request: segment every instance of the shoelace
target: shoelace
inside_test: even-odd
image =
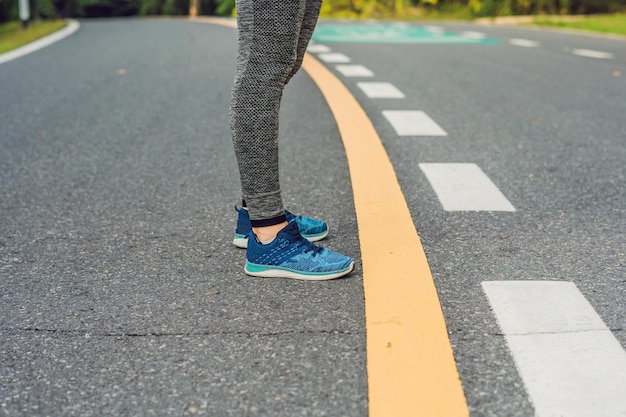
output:
[[[305,248],[303,252],[304,253],[312,252],[312,256],[314,257],[320,253],[323,249],[322,247],[317,246],[311,242],[305,239],[302,239],[301,244],[306,246],[306,250]]]
[[[301,238],[295,242],[295,248],[298,249],[304,246],[305,248],[302,253],[307,253],[312,252],[312,256],[314,257],[320,253],[323,249],[322,247],[317,246],[313,243],[305,239]]]

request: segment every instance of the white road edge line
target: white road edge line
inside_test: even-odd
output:
[[[75,20],[69,20],[67,26],[45,37],[39,39],[26,45],[0,55],[0,64],[13,60],[36,51],[63,39],[69,36],[78,30],[80,26],[79,22]]]
[[[507,341],[520,375],[524,382],[537,416],[548,417],[564,416],[573,417],[601,416],[606,417],[622,417],[626,415],[626,353],[619,342],[573,283],[557,281],[489,281],[481,283]]]
[[[391,98],[400,99],[405,98],[405,95],[396,87],[392,84],[388,82],[358,82],[357,85],[365,94],[369,98]]]
[[[423,111],[415,111],[411,110],[407,111],[401,110],[386,110],[382,112],[383,116],[387,119],[399,136],[447,136],[447,133]]]
[[[516,38],[514,38],[509,40],[509,44],[517,46],[526,47],[537,47],[540,45],[539,42],[531,40]]]
[[[423,171],[442,205],[445,211],[498,211],[511,212],[516,211],[513,206],[483,171],[475,163],[420,163],[419,167]]]
[[[583,49],[575,49],[571,52],[575,55],[599,59],[612,59],[614,58],[614,54],[612,53],[593,50]]]

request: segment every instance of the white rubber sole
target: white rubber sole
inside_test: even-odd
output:
[[[298,273],[297,271],[282,269],[269,269],[261,271],[249,271],[247,265],[244,269],[245,273],[251,276],[266,278],[288,278],[309,281],[319,281],[336,279],[349,274],[354,270],[355,263],[352,261],[348,268],[329,274],[308,274]]]
[[[234,245],[239,248],[246,249],[248,244],[248,237],[242,238],[235,237],[233,240],[233,245]]]
[[[233,240],[233,245],[239,248],[246,249],[248,245],[248,237],[241,238],[236,236]],[[329,230],[327,229],[323,234],[312,236],[306,237],[305,235],[304,237],[311,242],[315,242],[323,239],[328,236]]]

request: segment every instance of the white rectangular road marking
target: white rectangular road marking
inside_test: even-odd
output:
[[[594,58],[599,59],[613,59],[614,55],[612,53],[592,50],[584,49],[575,49],[571,52],[575,55]]]
[[[321,60],[327,63],[347,63],[351,62],[351,59],[347,56],[341,53],[320,53],[318,56]]]
[[[360,82],[356,85],[370,98],[405,98],[405,95],[397,88],[393,84],[386,82]]]
[[[538,417],[621,417],[626,416],[626,353],[612,333],[573,283],[550,281],[495,281],[481,283],[507,341],[521,377],[525,384]]]
[[[347,77],[373,77],[374,73],[363,65],[347,65],[336,65],[336,69],[343,75]]]
[[[485,34],[481,32],[471,31],[465,31],[460,33],[462,35],[469,38],[476,39],[482,39],[486,38],[486,35]]]
[[[509,40],[509,44],[517,46],[526,47],[538,47],[539,45],[540,44],[536,41],[524,39],[514,38]]]
[[[331,50],[328,46],[321,44],[309,44],[307,48],[307,52],[314,53],[327,53],[331,51]]]
[[[511,212],[516,210],[512,205],[489,178],[476,164],[470,163],[422,163],[418,165],[425,174],[441,203],[445,211],[500,211]]]
[[[382,112],[385,118],[388,120],[399,136],[447,136],[447,133],[434,121],[422,111],[401,111],[387,110]]]

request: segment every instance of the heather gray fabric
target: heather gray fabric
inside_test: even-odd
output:
[[[243,197],[247,204],[251,220],[264,220],[278,218],[284,214],[279,181],[278,153],[279,109],[284,86],[299,69],[307,46],[317,21],[322,0],[237,0],[238,46],[237,69],[232,94],[230,113],[231,131],[240,174]]]
[[[322,3],[322,0],[307,0],[297,46],[297,56],[295,65],[287,79],[286,84],[291,78],[301,67],[306,50],[317,23]]]

